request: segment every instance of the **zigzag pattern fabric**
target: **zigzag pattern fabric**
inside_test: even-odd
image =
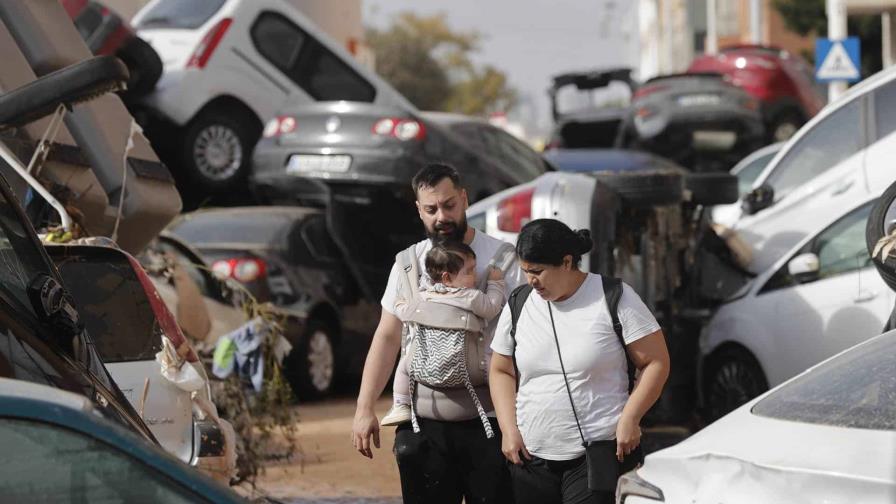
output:
[[[468,390],[474,403],[488,438],[492,438],[495,434],[472,384],[467,367],[464,342],[467,331],[456,329],[445,329],[418,325],[415,336],[416,350],[409,360],[408,369],[411,397],[415,397],[417,382],[436,388],[453,388],[463,386]],[[415,433],[419,433],[420,429],[417,421],[414,404],[412,399],[411,416],[412,426]]]

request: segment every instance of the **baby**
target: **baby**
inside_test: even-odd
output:
[[[483,292],[476,288],[476,254],[467,244],[452,241],[435,244],[427,254],[425,260],[425,268],[431,282],[421,282],[421,296],[428,301],[447,304],[465,310],[482,319],[486,324],[498,315],[502,309],[506,298],[506,285],[501,271],[494,267],[489,267],[487,290]],[[399,361],[393,384],[393,406],[381,421],[381,425],[386,426],[398,425],[411,420],[411,398],[408,368],[408,355],[403,355]],[[395,306],[397,317],[406,323],[408,304],[399,300]]]

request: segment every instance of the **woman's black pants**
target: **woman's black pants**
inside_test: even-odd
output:
[[[587,488],[587,465],[584,456],[568,461],[551,461],[534,457],[531,461],[525,460],[522,466],[510,464],[510,474],[516,504],[613,504],[615,495],[611,492],[593,492]]]

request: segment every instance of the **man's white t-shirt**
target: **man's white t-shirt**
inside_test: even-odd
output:
[[[552,303],[553,317],[572,396],[586,441],[615,439],[616,426],[628,397],[627,367],[623,350],[613,329],[611,317],[606,304],[600,275],[589,273],[580,288],[567,300]],[[570,460],[585,454],[562,374],[547,302],[533,291],[522,308],[517,325],[515,353],[510,333],[512,323],[509,305],[505,307],[499,319],[492,344],[493,351],[508,356],[515,354],[521,377],[516,401],[517,423],[527,449],[532,455],[549,460]],[[660,329],[658,323],[638,295],[627,285],[623,283],[623,292],[617,308],[625,342],[629,344]]]
[[[467,390],[462,388],[452,389],[431,389],[422,384],[418,384],[415,405],[417,417],[454,421],[477,418],[478,414]],[[475,229],[474,237],[470,245],[477,257],[476,268],[477,283],[485,274],[489,263],[504,242]],[[395,316],[395,303],[399,294],[400,276],[405,273],[394,263],[381,302],[382,308]],[[506,269],[505,278],[508,295],[516,287],[526,282],[524,275],[516,260]],[[491,340],[495,332],[496,322],[491,320],[483,333],[485,351],[484,360],[480,363],[487,371],[491,354]],[[425,256],[433,246],[429,239],[417,243],[415,247],[418,263],[418,271],[425,272]],[[477,394],[486,412],[493,416],[493,409],[487,385],[477,388]]]

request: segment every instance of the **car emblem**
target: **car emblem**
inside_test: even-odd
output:
[[[341,121],[338,116],[333,116],[328,118],[325,125],[326,130],[328,133],[332,133],[336,131],[341,125]]]

